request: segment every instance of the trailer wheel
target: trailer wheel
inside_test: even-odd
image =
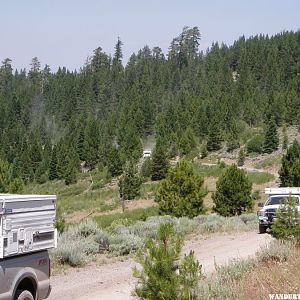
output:
[[[27,290],[17,290],[15,299],[18,300],[34,300],[34,298],[32,294]]]
[[[259,227],[259,233],[262,234],[266,233],[267,227],[263,225],[260,224]]]

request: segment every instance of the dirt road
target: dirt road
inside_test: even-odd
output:
[[[82,300],[130,300],[135,298],[131,296],[131,292],[135,285],[136,280],[132,277],[132,269],[136,264],[131,258],[125,261],[107,264],[97,267],[92,267],[76,270],[74,269],[66,275],[53,276],[52,281],[52,292],[49,300],[67,300],[71,299]],[[224,264],[232,258],[245,258],[253,254],[263,245],[269,242],[271,238],[268,234],[260,235],[255,232],[248,232],[236,234],[212,236],[204,239],[192,240],[186,242],[184,248],[185,253],[193,250],[197,258],[202,265],[204,272],[209,273],[214,271],[214,260],[218,264]]]

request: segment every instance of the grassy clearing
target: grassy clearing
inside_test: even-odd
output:
[[[252,184],[264,184],[273,181],[275,179],[274,175],[270,174],[271,173],[261,172],[247,172],[247,175],[249,179]]]
[[[80,174],[77,184],[67,186],[63,181],[49,181],[44,184],[30,184],[25,187],[24,193],[31,194],[55,194],[58,198],[58,208],[65,213],[69,213],[80,210],[87,210],[94,209],[97,211],[106,211],[115,208],[118,202],[119,195],[117,189],[103,189],[106,183],[108,183],[110,179],[105,171],[101,172],[97,171],[92,171],[92,172]]]
[[[58,198],[58,210],[66,214],[70,214],[77,211],[85,211],[104,212],[112,210],[120,206],[119,192],[117,186],[103,187],[110,180],[105,177],[105,173],[94,172],[84,173],[80,174],[80,178],[76,184],[68,186],[67,187],[63,181],[58,181],[48,182],[44,184],[30,184],[25,187],[24,193],[33,194],[56,194]],[[150,182],[142,184],[140,199],[153,199],[158,186],[156,183],[148,183]]]
[[[226,168],[220,168],[220,166],[216,165],[212,166],[209,166],[201,164],[194,164],[194,167],[197,172],[203,177],[216,177],[216,178],[223,174],[225,172]]]
[[[222,167],[218,165],[212,166],[203,165],[199,164],[194,164],[194,167],[197,172],[203,177],[213,177],[217,178],[223,174],[226,170],[226,167]],[[273,180],[274,180],[274,176],[272,174],[265,172],[247,172],[247,175],[251,183],[256,184],[262,184],[267,183]]]
[[[135,209],[130,211],[126,211],[126,209],[124,213],[106,214],[108,215],[97,216],[93,218],[98,225],[102,228],[105,228],[109,226],[114,222],[122,220],[129,223],[133,223],[137,221],[145,221],[148,217],[158,215],[158,208],[156,207],[152,207],[150,208],[143,208]]]
[[[300,249],[295,248],[293,245],[276,241],[273,242],[261,249],[257,254],[255,258],[250,258],[246,260],[232,260],[228,265],[216,267],[217,272],[216,276],[200,283],[197,299],[214,299],[218,300],[229,299],[233,300],[264,299],[269,299],[268,293],[299,293],[300,287],[300,262],[298,258],[300,253]]]
[[[281,157],[279,156],[269,156],[261,160],[254,165],[256,169],[265,169],[270,167],[274,167],[279,168],[281,165]]]

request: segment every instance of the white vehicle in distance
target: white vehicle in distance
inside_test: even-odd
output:
[[[143,158],[147,158],[151,157],[151,150],[144,150],[143,153]]]
[[[265,194],[269,195],[268,200],[264,203],[259,203],[258,206],[262,208],[257,213],[259,220],[259,233],[261,234],[266,233],[267,229],[272,227],[272,223],[276,217],[276,212],[280,207],[285,200],[290,197],[296,198],[297,208],[300,212],[300,187],[296,187],[290,188],[265,188]]]

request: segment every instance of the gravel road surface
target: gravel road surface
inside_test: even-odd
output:
[[[88,267],[81,269],[73,269],[66,275],[58,275],[52,277],[52,290],[50,300],[131,300],[136,298],[131,296],[131,292],[134,288],[136,281],[132,274],[132,269],[136,264],[133,259],[128,259],[122,262],[109,263],[98,267]],[[218,264],[224,264],[233,258],[246,258],[252,255],[264,245],[268,243],[271,239],[270,235],[266,234],[260,235],[255,232],[240,233],[227,235],[215,235],[210,237],[188,240],[185,244],[183,250],[187,254],[190,250],[194,251],[196,257],[202,265],[202,269],[206,273],[214,272],[214,261]]]

